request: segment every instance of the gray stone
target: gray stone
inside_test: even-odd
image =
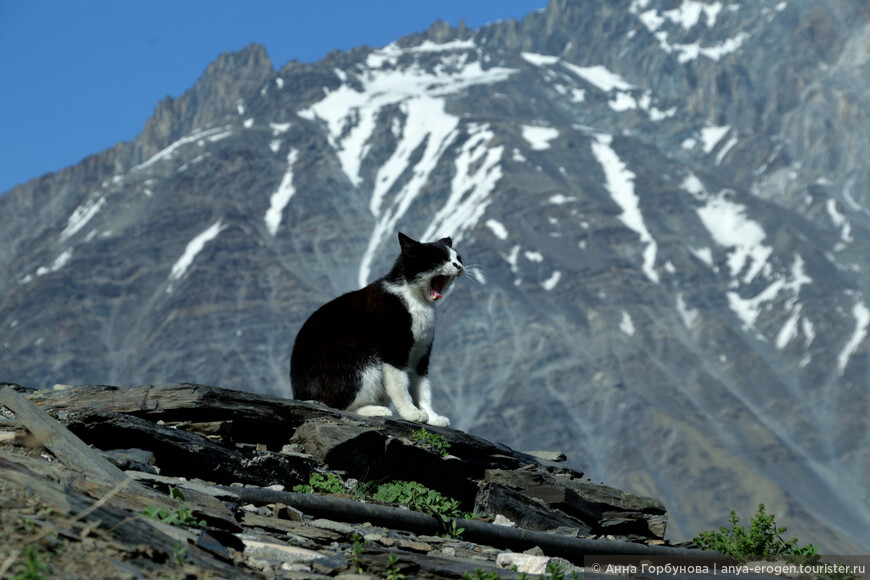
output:
[[[559,451],[535,451],[527,451],[526,453],[536,458],[548,461],[557,462],[557,463],[567,461],[567,456],[563,453]]]
[[[480,487],[475,503],[475,511],[479,513],[489,513],[502,515],[523,528],[542,531],[553,530],[561,526],[580,529],[584,535],[592,531],[591,527],[582,521],[572,517],[537,500],[533,499],[499,483],[484,483]]]

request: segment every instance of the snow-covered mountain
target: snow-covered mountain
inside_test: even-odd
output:
[[[314,64],[289,63],[276,72],[261,46],[221,56],[185,96],[161,102],[139,138],[0,195],[0,379],[31,385],[189,381],[288,395],[289,353],[296,331],[317,305],[384,274],[398,251],[397,230],[426,241],[448,234],[482,275],[456,283],[440,308],[431,372],[437,406],[459,427],[522,449],[558,448],[591,477],[663,500],[670,512],[669,537],[679,540],[723,524],[731,508],[747,517],[761,501],[800,539],[840,553],[870,550],[870,368],[868,255],[870,154],[870,4],[838,1],[553,0],[545,12],[472,30],[441,23],[382,48],[337,52]]]

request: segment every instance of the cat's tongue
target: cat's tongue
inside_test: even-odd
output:
[[[449,278],[445,276],[436,276],[431,280],[430,297],[434,302],[444,297],[442,293],[448,282]]]

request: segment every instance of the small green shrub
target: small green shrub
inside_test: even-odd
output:
[[[13,568],[14,572],[10,580],[47,580],[51,574],[51,570],[47,563],[44,561],[43,556],[39,551],[31,546],[27,546],[22,551],[23,561],[17,563]]]
[[[187,545],[183,545],[181,540],[177,540],[173,553],[173,558],[178,565],[183,565],[185,560],[188,549]]]
[[[756,558],[773,559],[779,557],[787,557],[791,559],[814,560],[817,556],[816,548],[812,544],[802,547],[797,546],[798,541],[795,537],[787,541],[782,537],[788,528],[777,526],[774,520],[774,514],[767,514],[764,504],[759,504],[758,509],[748,529],[740,525],[736,513],[732,510],[729,517],[731,528],[723,526],[717,531],[703,532],[692,540],[700,549],[717,551],[731,557],[739,562],[746,562]]]
[[[444,520],[468,515],[460,510],[460,502],[444,496],[438,492],[416,482],[398,480],[380,485],[371,499],[386,503],[398,503],[406,506],[413,510],[439,516]]]
[[[203,520],[197,520],[193,515],[193,510],[186,507],[185,499],[183,494],[178,488],[170,487],[170,497],[178,502],[178,507],[174,511],[170,511],[163,508],[159,508],[153,505],[149,505],[144,512],[145,517],[166,523],[172,525],[196,525],[200,527],[205,527],[207,523]]]
[[[351,560],[356,567],[358,574],[363,574],[364,570],[362,560],[362,556],[365,551],[367,544],[363,537],[359,533],[354,533],[352,537],[352,551]]]
[[[436,449],[442,457],[449,455],[450,442],[449,444],[443,436],[429,431],[424,428],[420,428],[412,433],[412,437],[417,441],[424,441]]]
[[[328,473],[325,476],[319,473],[312,473],[309,478],[309,484],[305,485],[297,485],[293,487],[293,492],[304,493],[341,494],[346,493],[346,490],[340,478],[334,474]]]
[[[405,577],[405,575],[401,573],[399,567],[398,568],[399,557],[394,554],[389,554],[388,559],[390,563],[390,567],[386,569],[387,574],[386,579],[389,580],[403,580]]]

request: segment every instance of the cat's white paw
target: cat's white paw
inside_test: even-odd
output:
[[[429,415],[425,412],[421,410],[416,409],[412,409],[405,412],[400,412],[401,417],[406,420],[411,421],[423,423],[427,423],[429,419]]]
[[[451,421],[447,417],[435,415],[428,420],[427,423],[434,426],[441,427],[449,427]]]

